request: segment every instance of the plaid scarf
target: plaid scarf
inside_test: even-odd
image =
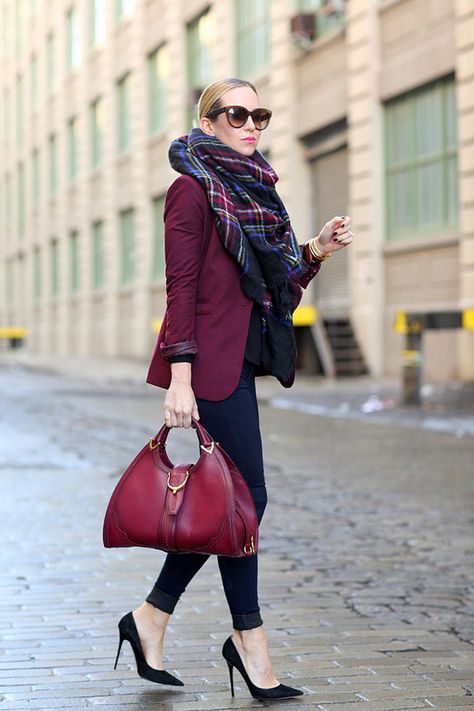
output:
[[[169,150],[170,165],[177,171],[196,178],[206,191],[211,207],[215,213],[217,231],[225,247],[240,267],[241,286],[244,294],[255,302],[259,311],[262,331],[262,365],[265,371],[285,382],[293,370],[296,353],[292,326],[292,314],[301,299],[301,288],[297,280],[302,270],[302,257],[288,214],[274,186],[279,177],[258,150],[250,157],[240,154],[213,136],[208,135],[198,128],[193,128],[189,134],[173,141]]]

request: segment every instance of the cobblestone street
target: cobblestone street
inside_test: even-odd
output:
[[[260,547],[261,603],[277,677],[306,691],[305,696],[276,704],[286,710],[371,711],[424,708],[463,709],[474,704],[474,437],[425,430],[414,423],[381,423],[269,407],[272,398],[266,393],[261,409],[269,503],[262,526]],[[165,554],[145,549],[104,550],[101,539],[103,514],[113,486],[126,465],[161,424],[161,391],[129,379],[81,378],[6,364],[0,368],[0,446],[2,546],[0,674],[0,706],[1,710],[75,708],[150,709],[157,711],[216,711],[263,707],[251,698],[239,676],[235,700],[230,697],[227,669],[219,651],[231,628],[215,559],[209,561],[193,582],[169,624],[165,667],[184,681],[185,687],[173,691],[138,678],[129,645],[124,646],[117,671],[113,671],[119,618],[141,602],[153,584]],[[169,452],[174,461],[192,461],[197,455],[196,435],[189,431],[175,430],[169,436]]]

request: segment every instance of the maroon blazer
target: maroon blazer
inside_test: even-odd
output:
[[[240,269],[223,245],[215,227],[215,214],[212,210],[205,191],[198,181],[191,176],[181,175],[172,184],[167,192],[164,211],[167,307],[147,376],[148,383],[167,389],[170,385],[171,371],[167,358],[179,354],[195,354],[192,364],[192,387],[196,397],[214,401],[222,400],[230,396],[237,386],[242,368],[253,301],[245,296],[240,285]],[[306,287],[319,269],[320,262],[308,266],[300,279],[301,286]],[[294,381],[294,372],[289,382],[283,384],[289,388]]]

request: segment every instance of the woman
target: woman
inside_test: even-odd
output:
[[[164,214],[167,291],[167,309],[147,380],[165,389],[164,414],[167,427],[191,427],[191,417],[201,420],[204,426],[233,458],[250,487],[260,523],[267,502],[255,385],[255,375],[272,374],[287,388],[294,380],[295,350],[291,316],[301,297],[301,287],[306,287],[327,257],[352,242],[349,217],[336,217],[326,224],[318,236],[299,248],[287,213],[274,188],[277,176],[257,149],[261,131],[267,127],[272,113],[261,107],[254,85],[234,78],[215,82],[205,89],[198,103],[199,127],[171,143],[169,156],[172,167],[181,174],[168,189]],[[272,669],[257,594],[257,555],[246,558],[218,557],[218,562],[233,623],[233,634],[224,644],[223,655],[229,666],[233,694],[232,671],[237,667],[255,698],[273,699],[299,695],[303,692],[278,683]],[[181,685],[181,681],[161,669],[164,637],[167,623],[184,589],[208,558],[199,554],[168,554],[156,584],[143,604],[119,622],[120,635],[133,645],[139,673],[154,682]]]

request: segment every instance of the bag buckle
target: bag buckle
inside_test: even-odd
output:
[[[248,555],[252,555],[255,553],[254,538],[252,534],[250,538],[250,543],[249,545],[245,544],[243,548],[243,551],[245,555],[250,556]]]
[[[184,479],[182,483],[176,486],[172,486],[170,482],[171,482],[171,477],[172,473],[171,470],[168,474],[168,477],[167,486],[170,491],[172,491],[173,495],[176,495],[177,491],[178,491],[184,487],[188,479],[189,475],[189,470],[188,470]]]
[[[210,454],[209,455],[213,453],[216,442],[212,441],[209,447],[207,447],[201,443],[200,448],[208,454]]]

